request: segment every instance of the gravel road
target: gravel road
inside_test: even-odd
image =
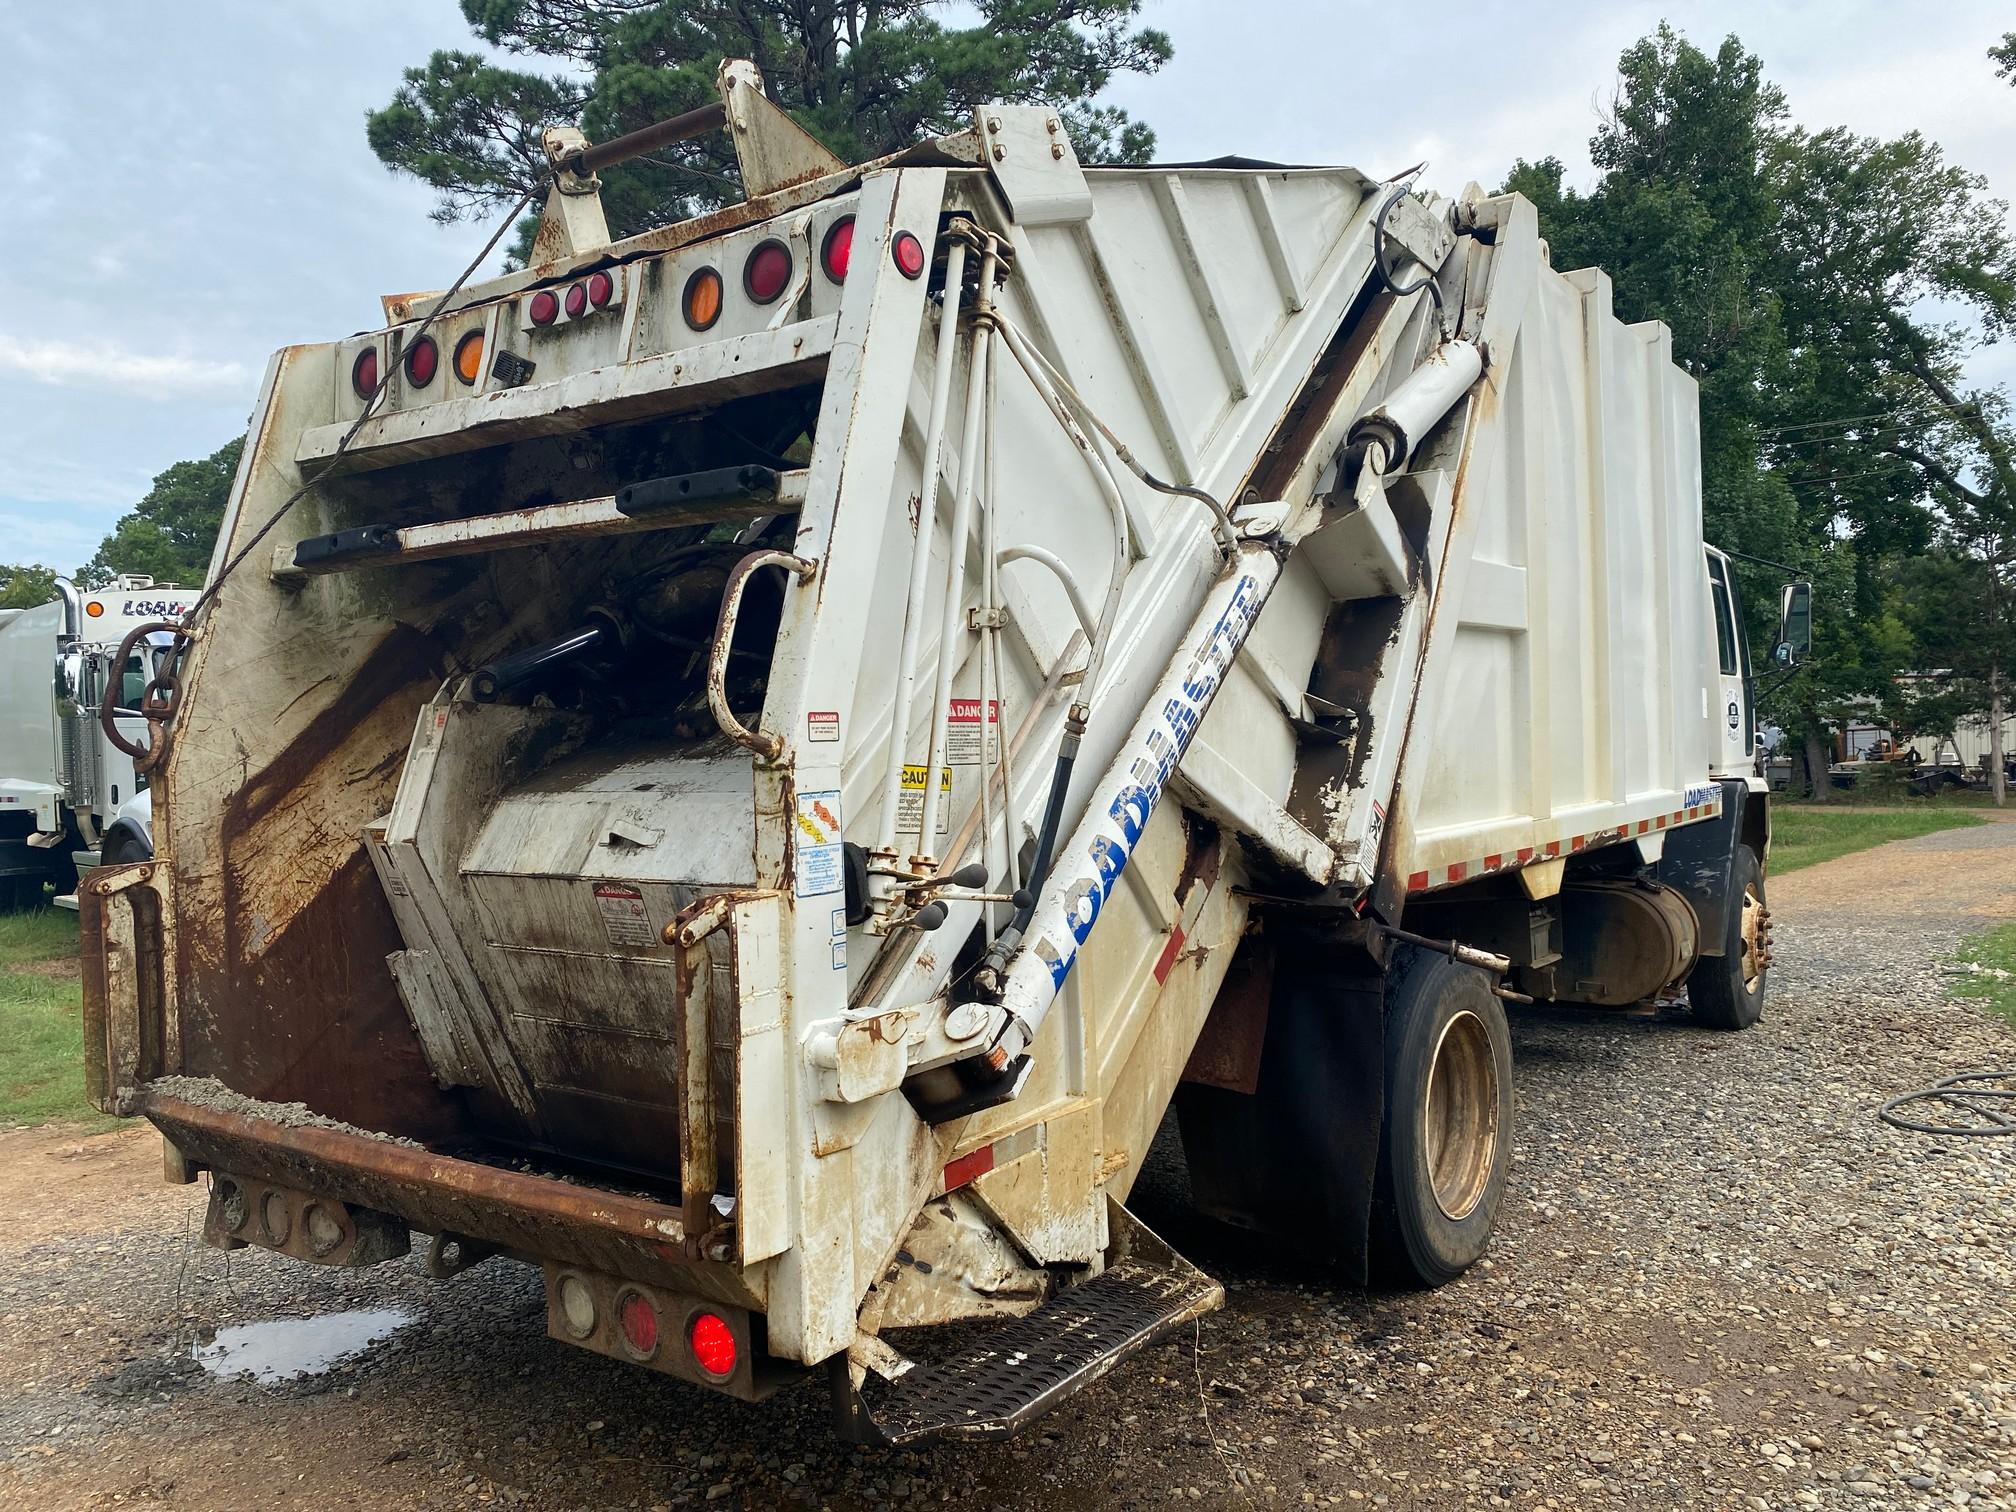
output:
[[[151,1134],[0,1133],[0,1506],[48,1509],[162,1504],[189,1509],[498,1506],[565,1509],[773,1506],[1144,1507],[1165,1504],[1720,1508],[2016,1506],[2016,1142],[1904,1135],[1875,1120],[1880,1101],[1956,1070],[2016,1062],[2016,1036],[1945,996],[1942,966],[1958,939],[2016,911],[2016,826],[1997,824],[1906,841],[1786,877],[1772,889],[1779,955],[1765,1024],[1744,1036],[1701,1032],[1675,1011],[1608,1016],[1526,1012],[1515,1019],[1521,1149],[1493,1255],[1460,1283],[1430,1295],[1354,1292],[1210,1237],[1165,1195],[1146,1214],[1229,1286],[1228,1309],[1100,1383],[1025,1437],[997,1447],[887,1454],[836,1444],[818,1390],[795,1391],[754,1409],[547,1341],[537,1276],[499,1263],[436,1287],[409,1261],[352,1276],[188,1242],[201,1217],[195,1189],[161,1187]],[[352,1308],[397,1308],[413,1320],[332,1371],[283,1384],[213,1377],[190,1357],[218,1326]]]

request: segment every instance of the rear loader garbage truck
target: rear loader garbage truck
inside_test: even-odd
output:
[[[209,1181],[206,1239],[343,1267],[390,1260],[421,1237],[430,1274],[516,1261],[543,1271],[552,1338],[751,1400],[815,1371],[831,1377],[842,1431],[878,1443],[1010,1433],[1223,1295],[1128,1212],[1128,1194],[1172,1105],[1199,1205],[1272,1247],[1437,1284],[1484,1252],[1513,1140],[1505,1000],[1624,1006],[1682,990],[1707,1025],[1753,1023],[1768,981],[1767,797],[1757,766],[1743,620],[1727,561],[1702,542],[1695,392],[1660,325],[1618,323],[1601,272],[1557,273],[1518,195],[1439,197],[1339,167],[1082,168],[1055,113],[989,106],[968,129],[860,166],[841,163],[767,103],[752,66],[726,64],[718,104],[606,144],[549,131],[550,185],[530,267],[388,307],[384,329],[282,351],[268,367],[211,577],[150,723],[158,861],[95,872],[83,887],[91,1090],[101,1106],[157,1125],[174,1179]],[[747,201],[611,243],[596,194],[625,158],[710,130],[731,134]]]

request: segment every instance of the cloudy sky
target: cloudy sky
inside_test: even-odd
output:
[[[485,237],[483,227],[432,225],[427,191],[384,172],[363,142],[362,116],[435,47],[471,45],[454,0],[207,0],[194,6],[118,0],[64,6],[0,0],[0,98],[8,99],[11,137],[0,273],[0,559],[76,567],[165,465],[209,452],[241,430],[268,353],[284,343],[328,339],[376,324],[378,294],[444,285]],[[1614,0],[1537,0],[1410,9],[1348,0],[1147,0],[1147,17],[1173,36],[1176,61],[1156,78],[1126,82],[1114,98],[1153,124],[1171,161],[1234,153],[1297,162],[1349,162],[1379,176],[1425,158],[1437,187],[1496,182],[1517,156],[1559,155],[1587,182],[1587,142],[1621,50],[1665,16],[1705,46],[1735,29],[1787,91],[1797,120],[1880,135],[1921,128],[2005,196],[2016,196],[2016,90],[1995,79],[1984,50],[2016,21],[2005,0],[1928,5]],[[1986,352],[1976,372],[2016,385],[2016,353]]]

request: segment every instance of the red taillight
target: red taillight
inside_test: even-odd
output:
[[[657,1310],[649,1298],[632,1290],[624,1295],[618,1306],[618,1321],[626,1346],[642,1360],[655,1356],[659,1342],[659,1320]]]
[[[921,276],[925,269],[927,261],[924,246],[912,232],[899,231],[892,241],[891,248],[892,258],[900,272],[907,278],[915,279]]]
[[[726,1377],[734,1371],[737,1358],[737,1344],[732,1328],[723,1318],[709,1312],[701,1312],[695,1316],[688,1330],[689,1347],[696,1362],[703,1371],[715,1377]]]
[[[378,366],[378,355],[375,347],[367,347],[359,353],[353,363],[352,376],[353,390],[360,399],[369,400],[377,390],[379,377]]]
[[[843,282],[847,271],[854,228],[854,217],[850,215],[835,221],[824,237],[821,250],[821,264],[826,275],[835,283]]]
[[[615,291],[613,277],[605,272],[592,273],[586,281],[587,297],[590,304],[594,309],[602,309],[611,303]]]
[[[534,326],[550,326],[558,317],[560,307],[558,298],[549,290],[543,290],[534,294],[529,301],[528,310],[529,319]]]
[[[570,319],[580,319],[588,310],[588,292],[585,284],[578,283],[569,287],[565,296],[565,309]]]
[[[772,303],[782,295],[791,277],[793,261],[789,247],[782,240],[770,239],[759,244],[751,253],[744,267],[744,286],[748,297],[759,305]]]
[[[439,348],[431,336],[423,336],[408,348],[404,359],[407,378],[414,387],[424,388],[432,382],[438,370]]]

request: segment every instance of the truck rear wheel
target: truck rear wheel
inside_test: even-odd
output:
[[[1512,1137],[1511,1051],[1504,1009],[1483,973],[1442,956],[1411,952],[1389,973],[1386,1012],[1386,1090],[1373,1239],[1384,1270],[1401,1283],[1438,1286],[1458,1277],[1481,1257],[1488,1244],[1507,1179]]]
[[[1738,845],[1732,861],[1723,955],[1703,957],[1687,980],[1690,1011],[1703,1024],[1720,1029],[1739,1030],[1754,1026],[1761,1019],[1769,957],[1769,917],[1765,902],[1764,875],[1760,858],[1748,845]]]

